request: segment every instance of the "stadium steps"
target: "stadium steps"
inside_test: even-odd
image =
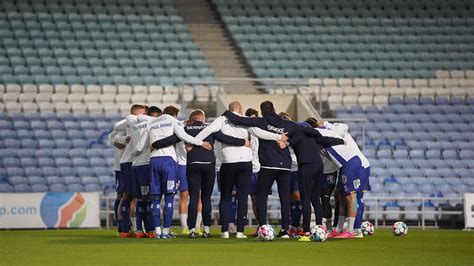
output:
[[[254,76],[249,67],[245,65],[245,60],[230,37],[209,1],[201,0],[197,1],[183,0],[178,0],[175,4],[185,23],[186,23],[194,41],[198,44],[205,58],[214,72],[216,79],[223,81],[228,78],[239,78],[237,79],[253,78]],[[254,82],[239,82],[238,87],[231,87],[233,88],[253,92],[255,91]]]

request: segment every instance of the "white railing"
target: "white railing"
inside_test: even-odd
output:
[[[413,227],[419,227],[424,230],[427,228],[426,223],[429,217],[433,217],[434,215],[435,229],[437,226],[437,222],[442,215],[462,215],[464,211],[453,211],[443,210],[440,208],[425,208],[425,203],[431,202],[434,203],[445,203],[456,204],[463,203],[463,198],[446,198],[424,197],[373,197],[367,196],[364,200],[365,204],[372,207],[366,209],[365,214],[372,222],[373,220],[376,227],[383,227],[388,219],[385,219],[385,215],[390,214],[394,214],[400,216],[408,214],[414,214],[418,216],[417,220],[419,224]],[[105,228],[109,229],[112,223],[113,215],[113,204],[110,203],[116,198],[113,196],[100,196],[101,206],[100,217],[102,221],[105,221]],[[386,210],[382,203],[388,201],[412,201],[418,203],[420,207],[415,210],[409,209],[411,210]],[[268,217],[280,220],[280,209],[268,209]],[[255,223],[252,209],[252,205],[249,198],[249,209],[248,214],[249,226],[253,226]],[[218,205],[213,205],[212,212],[213,224],[218,225]],[[269,195],[268,202],[269,206],[280,201],[277,195]],[[211,201],[216,203],[219,199],[219,196],[213,196]],[[369,202],[374,202],[374,205],[366,204]],[[178,217],[176,210],[174,217]]]

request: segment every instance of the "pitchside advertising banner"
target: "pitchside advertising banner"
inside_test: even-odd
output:
[[[465,223],[465,227],[466,229],[470,228],[474,228],[474,193],[467,193],[465,194],[464,195],[464,205]]]
[[[96,228],[100,226],[99,211],[99,193],[49,193],[0,193],[0,229],[39,228]]]

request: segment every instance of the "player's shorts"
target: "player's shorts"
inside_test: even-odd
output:
[[[342,185],[342,192],[346,195],[351,194],[349,193],[357,192],[370,191],[370,181],[369,183],[370,168],[366,168],[362,167],[361,159],[357,156],[350,159],[342,168],[342,175],[341,179]]]
[[[333,190],[336,186],[336,183],[338,179],[338,172],[334,172],[332,173],[323,174],[322,176],[323,178],[322,181],[322,185],[323,189],[329,189]]]
[[[117,187],[117,192],[120,193],[128,193],[132,194],[133,190],[133,177],[132,164],[131,162],[129,163],[124,163],[120,164],[121,172],[120,170],[119,181]]]
[[[252,173],[251,179],[250,181],[250,185],[249,194],[252,196],[256,196],[257,192],[258,172],[256,173]],[[272,195],[272,190],[271,188],[268,192],[268,195]],[[235,186],[234,189],[235,191]]]
[[[172,157],[166,156],[161,156],[159,157],[154,157],[150,158],[150,190],[153,195],[167,194],[172,193],[176,193],[178,188],[177,173],[177,164]]]
[[[291,193],[295,192],[299,192],[298,179],[298,173],[297,171],[293,171],[291,172],[290,183],[290,191]]]
[[[132,167],[133,169],[134,180],[133,189],[133,197],[135,198],[139,198],[144,197],[148,195],[150,191],[150,168],[148,164],[144,165],[141,165]]]
[[[188,185],[186,173],[186,165],[182,165],[178,164],[177,166],[178,182],[179,183],[178,187],[180,192],[187,191],[188,191]]]

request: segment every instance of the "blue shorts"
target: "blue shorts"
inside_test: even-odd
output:
[[[129,163],[124,163],[120,164],[121,172],[120,170],[119,181],[117,187],[117,192],[120,193],[127,193],[132,194],[133,192],[133,177],[132,164],[131,162]]]
[[[153,195],[159,195],[163,194],[176,193],[178,188],[177,175],[177,164],[172,157],[165,156],[167,157],[161,156],[163,157],[154,157],[150,158],[150,190]]]
[[[298,179],[298,173],[297,171],[293,171],[291,172],[290,185],[290,191],[291,193],[295,192],[299,192]]]
[[[370,168],[363,168],[361,161],[359,157],[352,157],[342,168],[342,190],[345,196],[354,192],[362,192],[371,190],[370,185],[369,179],[370,173]]]
[[[258,173],[252,173],[251,179],[250,181],[250,185],[249,194],[252,196],[256,196],[257,192],[257,191]],[[272,195],[272,189],[270,188],[269,192],[268,190],[268,195]]]
[[[148,195],[150,191],[150,168],[148,164],[146,165],[141,165],[132,167],[133,169],[134,180],[133,191],[133,197],[135,198],[139,198],[144,197]]]
[[[338,172],[332,172],[334,173],[330,173],[324,174],[322,175],[323,179],[322,180],[322,185],[323,189],[328,189],[328,188],[332,190],[336,187],[336,183],[338,179]]]
[[[179,186],[178,184],[179,190],[180,192],[187,191],[188,191],[188,185],[186,173],[186,165],[182,165],[178,164],[177,167],[178,180]]]

